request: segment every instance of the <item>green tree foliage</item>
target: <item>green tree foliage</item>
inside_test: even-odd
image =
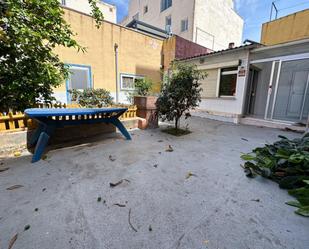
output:
[[[86,49],[79,45],[74,38],[75,35],[70,26],[63,18],[64,13],[60,5],[58,0],[0,0],[0,103],[0,111],[7,111],[8,109],[23,110],[29,107],[33,107],[39,100],[47,102],[53,100],[52,95],[52,88],[60,85],[64,79],[68,77],[69,72],[66,66],[53,51],[55,47],[62,46],[83,51]],[[88,0],[92,8],[92,13],[96,21],[98,27],[101,23],[104,17],[96,5],[96,0]]]
[[[197,70],[196,66],[192,65],[179,64],[175,65],[171,75],[166,84],[163,85],[160,95],[157,102],[157,107],[159,116],[162,120],[175,121],[175,129],[178,130],[179,126],[179,121],[182,115],[185,114],[186,118],[190,116],[190,110],[198,106],[198,105],[201,100],[201,93],[202,89],[200,86],[200,80],[207,76],[204,73],[198,70]]]

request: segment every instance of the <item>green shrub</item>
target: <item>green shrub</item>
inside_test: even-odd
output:
[[[109,106],[113,104],[113,98],[110,93],[110,92],[104,89],[93,89],[89,88],[82,91],[78,90],[70,90],[69,92],[71,95],[71,99],[83,107],[91,108]]]
[[[152,90],[153,84],[152,80],[148,78],[144,78],[140,79],[136,79],[135,82],[135,95],[141,96],[145,96],[149,95],[150,91]]]

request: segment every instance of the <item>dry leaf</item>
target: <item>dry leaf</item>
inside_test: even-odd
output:
[[[126,207],[126,205],[124,204],[114,203],[116,204],[112,204],[115,206],[122,207]]]
[[[21,156],[21,152],[20,151],[16,151],[15,153],[14,151],[14,156],[16,157],[20,157]]]
[[[126,179],[123,179],[115,183],[110,183],[110,187],[112,187],[112,188],[117,186],[123,183],[123,181],[130,182],[130,181]]]
[[[186,179],[188,179],[193,176],[197,177],[197,175],[192,173],[193,172],[188,172],[186,176]]]
[[[166,152],[173,152],[174,151],[171,145],[170,144],[166,150]]]
[[[9,249],[11,249],[16,241],[18,237],[18,234],[15,234],[14,237],[13,236],[9,243],[8,248]]]
[[[112,155],[110,155],[109,158],[109,160],[113,162],[113,161],[117,160],[115,158],[114,159]]]
[[[22,185],[14,185],[10,187],[5,190],[14,190],[25,186]]]
[[[0,169],[0,173],[6,171],[10,169],[8,168],[2,168],[4,169]]]

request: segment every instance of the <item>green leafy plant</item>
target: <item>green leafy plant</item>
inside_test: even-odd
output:
[[[290,194],[298,199],[297,206],[299,210],[295,212],[305,216],[309,216],[308,204],[309,198],[309,188],[308,184],[309,176],[309,132],[302,137],[290,140],[283,136],[278,136],[282,139],[272,144],[266,144],[265,146],[254,149],[252,153],[242,155],[241,158],[246,161],[244,166],[247,176],[253,176],[257,174],[270,179],[278,183],[280,188],[288,189]],[[296,206],[295,202],[288,202],[287,204],[292,205]]]
[[[134,90],[126,92],[128,102],[132,103],[133,101],[134,96],[146,96],[150,95],[151,89],[152,91],[153,84],[152,80],[148,78],[142,78],[138,79],[135,79],[134,86]]]
[[[110,92],[104,89],[96,89],[88,88],[90,89],[80,90],[70,90],[69,92],[71,95],[71,99],[83,107],[91,108],[109,106],[113,104],[113,98],[110,93]]]
[[[197,107],[201,99],[201,94],[202,90],[200,80],[207,76],[206,74],[198,70],[197,70],[196,66],[192,65],[180,64],[175,64],[171,75],[168,79],[166,84],[163,85],[160,95],[156,104],[158,112],[159,117],[163,120],[174,121],[176,133],[178,132],[180,125],[180,119],[184,113],[186,118],[190,117],[189,111]]]
[[[149,95],[151,90],[152,90],[153,84],[152,80],[148,78],[143,78],[141,79],[136,79],[135,82],[135,89],[134,94],[140,96],[147,96]]]
[[[297,200],[298,201],[294,201],[286,202],[286,204],[297,207],[298,209],[294,212],[296,213],[303,216],[309,217],[309,180],[304,180],[302,181],[306,184],[304,187],[290,190],[288,191],[290,195],[294,196]]]
[[[10,109],[23,111],[26,108],[35,106],[37,102],[49,102],[53,100],[53,88],[62,84],[64,79],[68,77],[69,71],[67,67],[54,52],[54,48],[60,46],[77,49],[86,52],[85,48],[79,45],[74,38],[75,34],[71,29],[70,25],[63,19],[64,12],[58,0],[0,0],[0,89],[0,111],[7,111]],[[99,26],[103,20],[103,16],[96,4],[96,0],[88,0],[91,6],[93,15],[96,21],[96,25]]]

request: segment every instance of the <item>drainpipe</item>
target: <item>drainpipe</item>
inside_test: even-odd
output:
[[[116,78],[116,104],[118,104],[119,100],[119,88],[118,90],[119,86],[118,73],[118,45],[116,42],[114,46],[115,54],[115,72],[116,76],[115,74]]]

